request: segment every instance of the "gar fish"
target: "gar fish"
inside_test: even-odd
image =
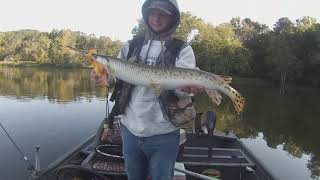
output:
[[[243,96],[228,84],[231,82],[231,77],[225,76],[220,76],[215,74],[200,70],[176,67],[172,68],[155,66],[149,66],[147,65],[129,62],[124,60],[109,56],[99,55],[92,51],[88,52],[87,57],[94,67],[96,71],[100,71],[100,73],[104,73],[101,69],[105,68],[106,73],[110,74],[114,77],[134,85],[148,86],[154,88],[157,96],[162,89],[167,90],[171,90],[180,88],[192,85],[197,86],[204,87],[207,93],[213,102],[217,102],[217,96],[216,90],[223,93],[229,97],[232,101],[235,109],[238,114],[242,112],[245,102],[245,100]]]

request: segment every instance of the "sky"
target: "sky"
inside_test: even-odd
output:
[[[144,0],[64,0],[0,0],[1,9],[0,12],[0,32],[24,29],[35,29],[41,31],[50,31],[53,29],[61,29],[68,28],[75,31],[80,31],[89,34],[94,34],[97,36],[106,36],[110,37],[114,40],[119,40],[124,41],[132,37],[131,30],[137,25],[137,21],[141,16],[141,8]],[[281,17],[288,17],[292,22],[304,16],[310,16],[315,18],[320,22],[320,0],[218,0],[178,0],[181,11],[188,11],[193,15],[198,17],[214,25],[218,25],[230,21],[232,17],[249,18],[262,24],[265,24],[272,28],[274,23]]]

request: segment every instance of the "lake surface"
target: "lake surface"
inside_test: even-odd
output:
[[[60,69],[20,68],[0,67],[0,121],[21,149],[34,162],[34,146],[40,145],[40,158],[42,167],[46,166],[68,150],[95,132],[106,113],[105,89],[94,86],[90,80],[90,70],[84,69]],[[236,114],[229,99],[225,97],[221,106],[217,107],[212,106],[205,95],[200,95],[195,98],[196,109],[201,112],[214,109],[218,115],[217,130],[229,129],[235,132],[242,140],[264,163],[278,179],[291,180],[298,180],[319,179],[320,171],[320,133],[319,129],[320,125],[320,93],[319,89],[305,88],[287,88],[285,95],[280,95],[278,88],[254,81],[245,83],[235,81],[233,86],[245,96],[247,103],[244,112],[241,116]],[[21,159],[21,156],[9,140],[4,131],[0,128],[0,180],[17,180],[28,179],[27,163]]]

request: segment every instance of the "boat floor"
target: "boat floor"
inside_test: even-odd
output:
[[[182,136],[180,148],[177,160],[185,169],[198,173],[201,173],[209,169],[213,169],[220,173],[220,179],[231,180],[235,179],[260,180],[274,179],[269,173],[252,154],[237,138],[234,134],[215,133],[212,137],[205,134],[184,133]],[[117,180],[126,179],[126,174],[124,169],[124,163],[116,162],[113,166],[107,167],[107,162],[101,159],[94,150],[94,136],[92,136],[83,143],[75,147],[53,163],[47,168],[40,173],[39,180],[57,180],[57,175],[55,174],[62,169],[77,170],[83,170],[93,172],[102,175],[108,176],[110,180]],[[181,175],[181,179],[193,180],[193,177]]]

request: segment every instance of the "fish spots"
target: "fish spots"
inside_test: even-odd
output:
[[[238,96],[238,94],[235,90],[231,90],[231,91],[234,96]]]
[[[230,85],[229,87],[226,83],[224,87],[226,88],[224,89],[228,89],[227,90],[232,92],[233,91],[230,87]]]
[[[219,79],[214,76],[212,76],[212,78],[214,81],[218,81],[221,86],[223,84],[220,80],[219,82]],[[220,83],[221,83],[222,84],[220,84]]]
[[[223,86],[223,82],[218,82],[219,87],[220,86]]]
[[[233,99],[233,103],[236,110],[238,114],[242,111],[245,103],[245,101],[244,97],[239,94],[240,93],[235,93],[235,98]]]

